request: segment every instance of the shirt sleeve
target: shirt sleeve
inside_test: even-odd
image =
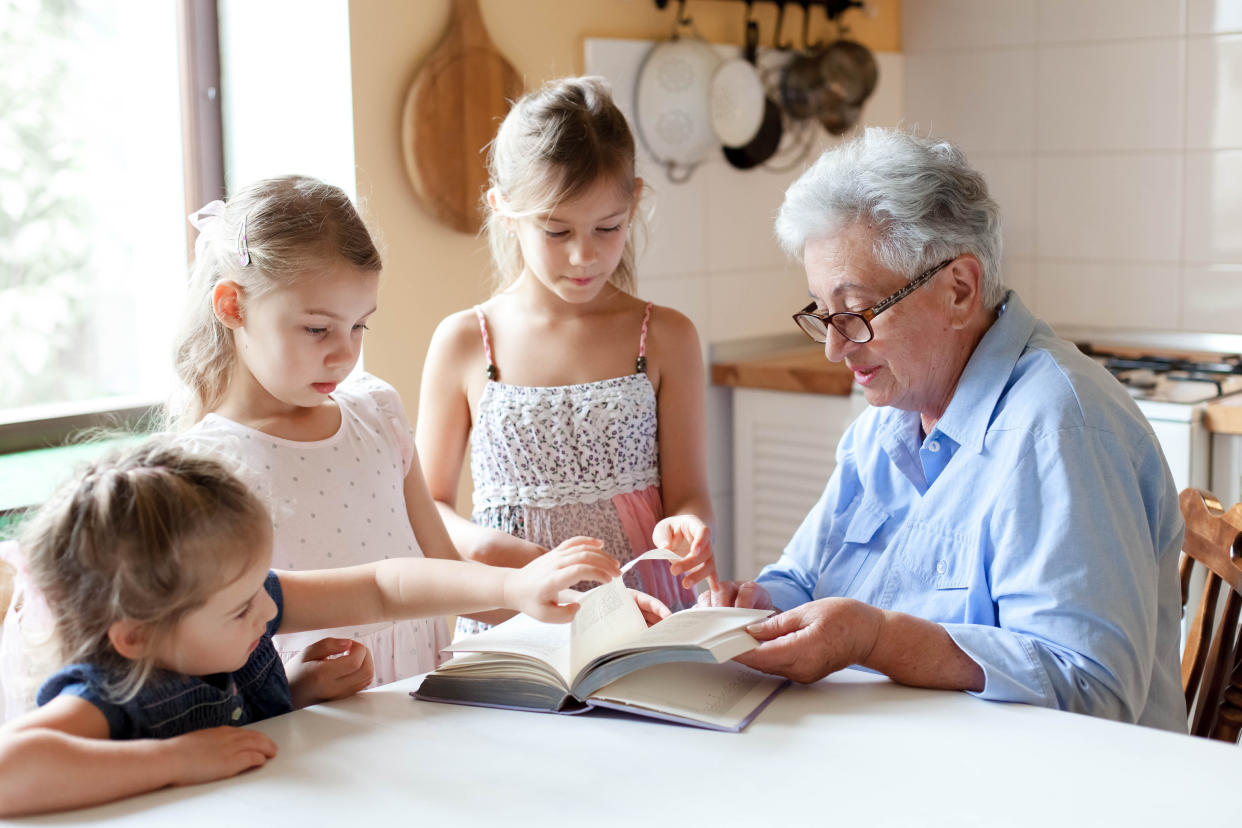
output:
[[[1156,445],[1134,451],[1110,432],[1083,427],[1061,431],[1037,441],[1022,462],[1006,476],[998,494],[988,572],[998,625],[943,624],[953,640],[985,670],[985,687],[975,695],[988,699],[1033,704],[1126,721],[1137,721],[1145,706],[1156,656],[1159,580],[1181,543],[1180,522],[1164,512],[1177,500],[1166,496],[1173,484]]]
[[[136,734],[136,728],[122,706],[108,701],[97,685],[103,674],[89,664],[74,664],[63,668],[49,678],[40,688],[37,695],[37,705],[41,707],[62,695],[76,696],[94,705],[104,716],[108,724],[110,739],[133,738]]]
[[[382,425],[394,443],[401,457],[403,466],[403,477],[409,474],[415,454],[414,441],[414,431],[400,396],[392,385],[367,373],[364,377],[364,387],[367,393],[374,401],[383,420]]]
[[[271,636],[277,633],[283,620],[283,591],[278,577],[275,571],[270,570],[265,580],[264,587],[276,606],[276,614],[267,624],[267,634]]]

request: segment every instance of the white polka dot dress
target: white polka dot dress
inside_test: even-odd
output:
[[[240,474],[266,500],[273,513],[274,535],[273,569],[322,569],[360,564],[391,557],[422,556],[405,508],[404,481],[414,457],[412,430],[397,391],[387,383],[365,372],[345,382],[332,395],[342,414],[339,432],[322,441],[300,442],[273,437],[211,413],[184,436],[191,447],[241,464]],[[374,660],[376,685],[433,670],[442,659],[439,652],[450,640],[444,619],[423,619],[275,636],[276,646],[286,661],[309,644],[329,636],[356,639],[370,648]]]

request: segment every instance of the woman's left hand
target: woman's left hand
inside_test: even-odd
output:
[[[718,587],[716,565],[711,546],[711,529],[696,515],[683,514],[665,518],[656,525],[651,538],[657,547],[668,549],[680,555],[682,560],[671,563],[670,572],[675,576],[683,576],[682,585],[688,589],[706,578],[710,588],[715,591]]]

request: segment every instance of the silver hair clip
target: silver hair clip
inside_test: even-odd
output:
[[[247,219],[243,216],[239,229],[237,240],[237,252],[240,265],[244,267],[249,265],[251,260],[248,247],[247,230]]]

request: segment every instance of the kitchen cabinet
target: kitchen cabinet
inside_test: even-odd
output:
[[[860,393],[841,395],[791,392],[737,387],[734,392],[733,429],[734,472],[734,577],[739,580],[754,578],[764,566],[777,560],[790,538],[818,499],[835,466],[835,450],[846,428],[867,405]]]
[[[777,560],[790,538],[819,497],[834,468],[836,447],[847,427],[867,405],[854,385],[851,371],[842,364],[827,361],[822,347],[808,342],[801,334],[793,334],[713,345],[711,378],[714,385],[732,387],[733,546],[732,577],[737,580],[752,579],[764,566]]]

